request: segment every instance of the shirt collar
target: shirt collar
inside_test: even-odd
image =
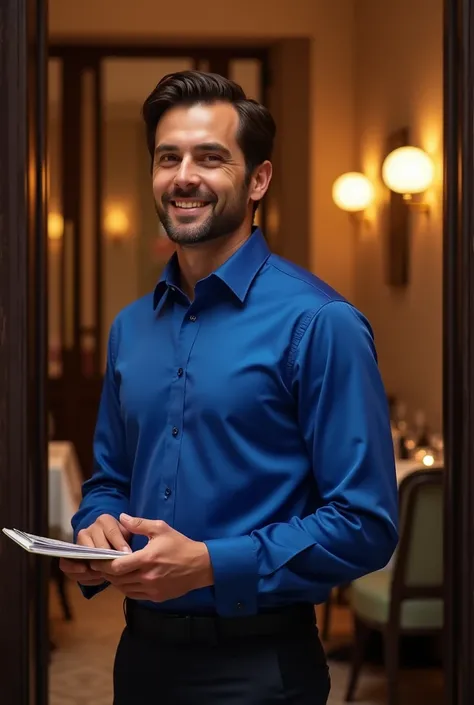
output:
[[[249,239],[222,265],[211,275],[219,278],[234,294],[239,300],[243,303],[254,279],[260,269],[270,255],[270,250],[260,229],[255,227]],[[153,300],[154,309],[156,309],[165,292],[171,287],[179,287],[179,267],[176,252],[168,262],[155,288]]]

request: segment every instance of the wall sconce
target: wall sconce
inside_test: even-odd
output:
[[[122,206],[116,205],[108,208],[104,221],[104,229],[107,236],[112,242],[117,243],[124,241],[129,236],[130,222],[127,214]]]
[[[411,146],[402,146],[389,153],[382,164],[382,178],[386,186],[392,191],[402,195],[404,202],[409,206],[423,212],[429,212],[429,204],[413,199],[414,195],[422,194],[430,187],[434,179],[434,165],[432,160],[426,152],[419,148]]]
[[[408,285],[410,278],[410,238],[411,226],[409,214],[410,209],[415,209],[421,212],[428,213],[430,209],[429,204],[413,197],[423,193],[430,187],[434,179],[434,164],[430,157],[421,149],[411,146],[408,126],[395,131],[388,136],[385,151],[385,157],[381,166],[381,178],[389,190],[389,199],[387,204],[386,271],[386,282],[390,287],[402,288]]]
[[[333,201],[341,209],[349,213],[353,218],[360,219],[366,209],[370,206],[374,199],[375,195],[375,191],[372,183],[364,174],[357,172],[347,172],[338,177],[333,185],[332,192]]]
[[[64,221],[63,217],[60,213],[55,211],[48,212],[47,227],[48,240],[52,241],[59,241],[63,238],[64,225]]]

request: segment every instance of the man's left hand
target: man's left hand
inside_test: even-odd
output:
[[[130,533],[144,535],[150,539],[144,548],[133,553],[113,560],[91,561],[91,568],[96,571],[126,596],[133,599],[160,602],[177,598],[195,589],[209,586],[213,584],[212,568],[208,551],[205,543],[192,540],[175,530],[164,522],[132,517],[122,514],[119,521]]]

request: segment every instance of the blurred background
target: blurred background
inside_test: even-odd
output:
[[[439,478],[443,465],[442,393],[442,135],[443,131],[442,0],[275,0],[271,3],[207,1],[200,5],[183,0],[179,5],[148,0],[83,0],[79,3],[49,0],[48,187],[49,424],[50,522],[52,532],[67,539],[82,480],[91,474],[91,442],[101,385],[109,326],[120,308],[152,289],[172,251],[156,217],[151,190],[150,167],[140,111],[143,101],[165,73],[191,68],[218,72],[239,82],[250,96],[270,106],[278,126],[273,185],[259,214],[259,222],[273,250],[316,273],[353,302],[373,324],[381,369],[391,408],[393,437],[401,499],[416,497],[415,508],[403,525],[401,548],[385,572],[357,585],[340,587],[329,604],[316,607],[333,675],[332,705],[344,702],[350,685],[355,628],[367,637],[366,660],[352,697],[363,705],[396,704],[394,681],[399,684],[398,703],[442,702],[443,674],[439,645],[442,628],[442,492]],[[121,599],[109,590],[89,604],[53,570],[50,611],[52,645],[50,691],[52,704],[111,702],[111,666],[122,623]]]

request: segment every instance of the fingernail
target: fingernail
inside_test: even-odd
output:
[[[128,546],[123,546],[121,550],[125,552],[130,553],[132,552],[130,547]]]
[[[121,520],[122,518],[126,520],[131,520],[132,518],[131,516],[125,513],[120,514]]]

